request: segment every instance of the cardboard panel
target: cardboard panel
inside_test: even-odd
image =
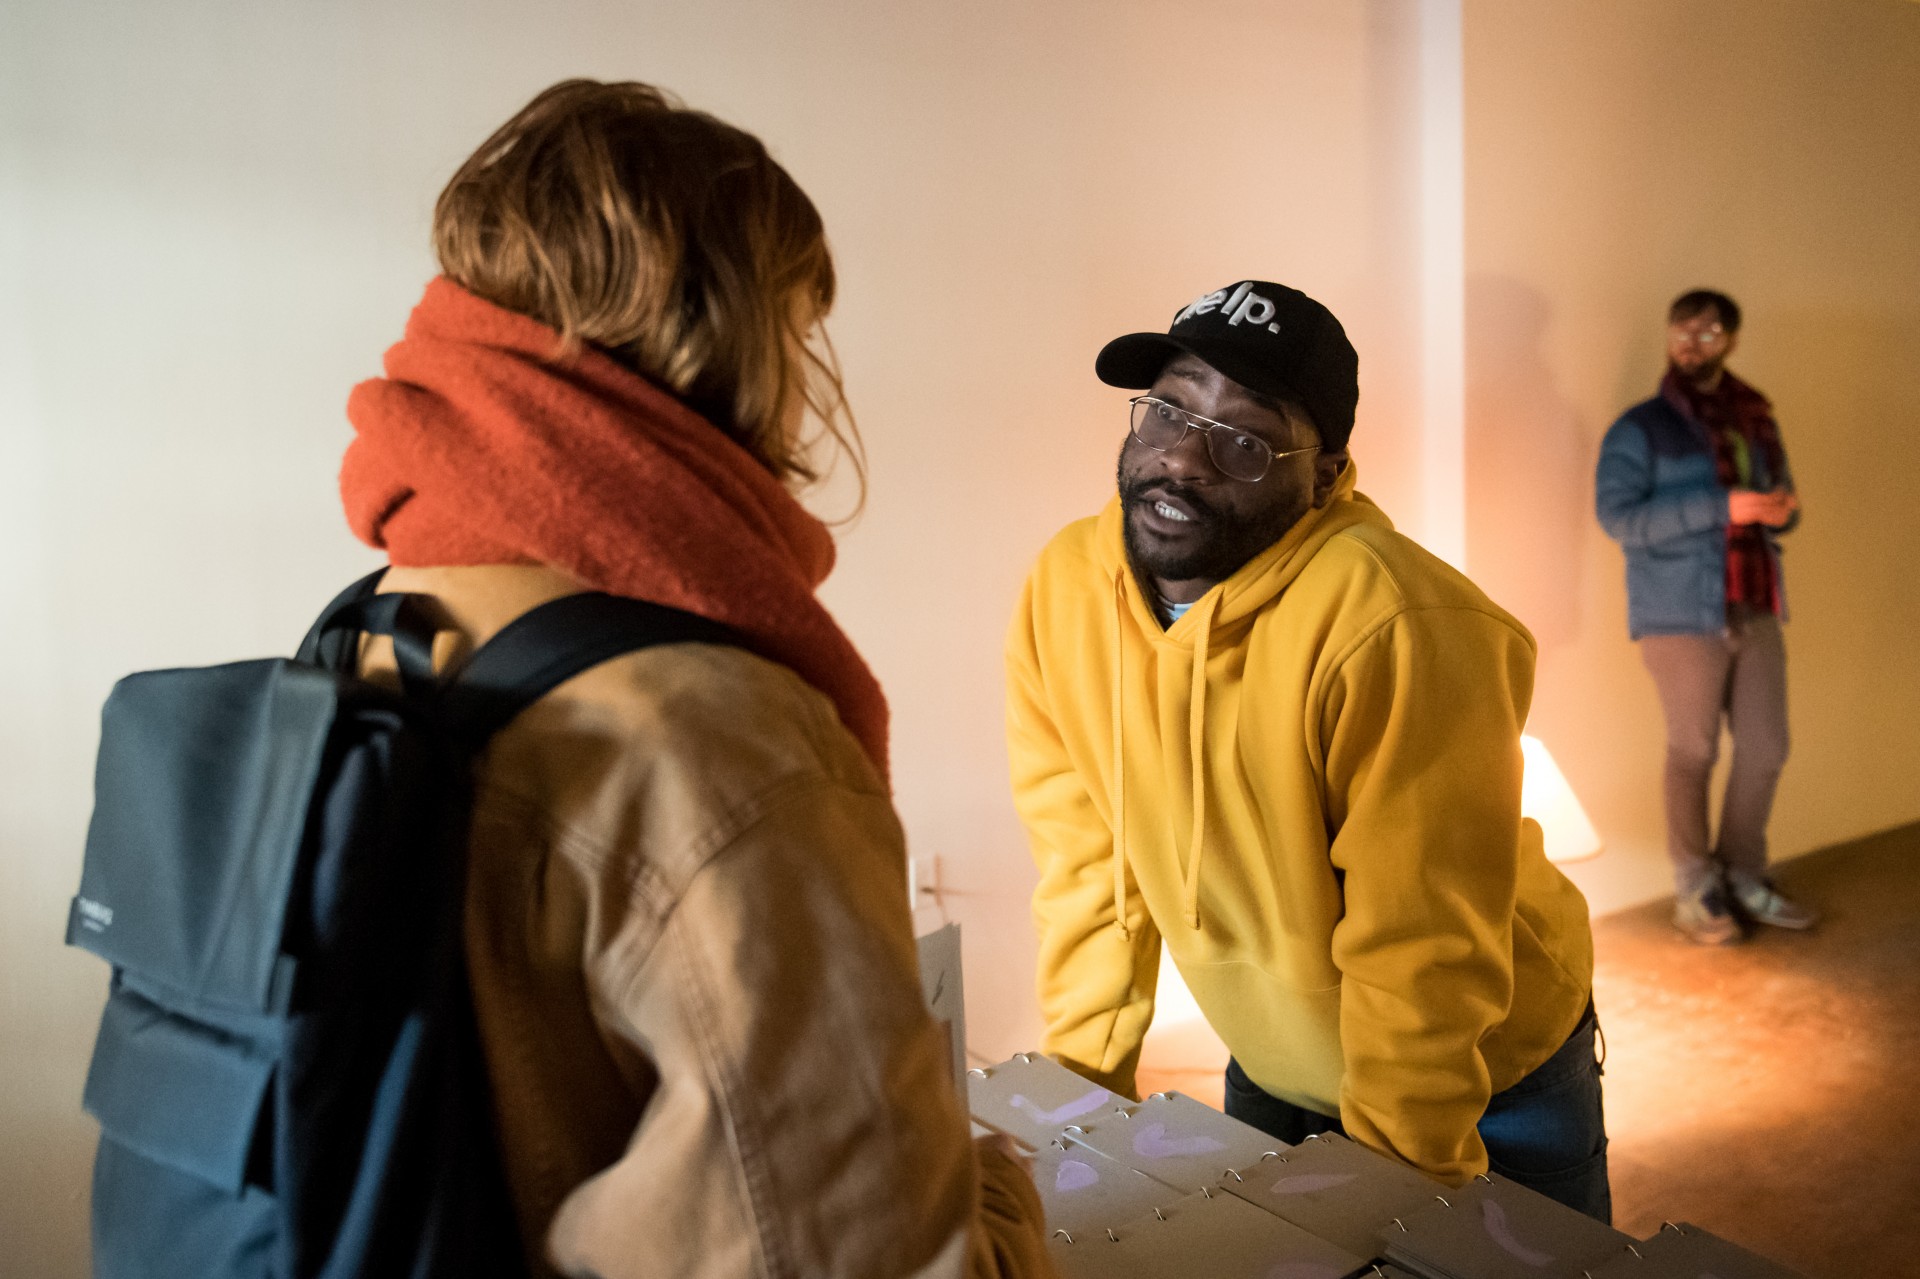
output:
[[[1156,1094],[1137,1106],[1090,1113],[1072,1136],[1076,1140],[1162,1182],[1190,1192],[1218,1186],[1231,1170],[1248,1167],[1290,1149],[1284,1143],[1178,1092]]]
[[[1434,1279],[1543,1279],[1578,1276],[1582,1270],[1618,1256],[1632,1241],[1628,1236],[1530,1190],[1497,1177],[1482,1176],[1457,1190],[1443,1190],[1427,1205],[1382,1230],[1387,1258]]]
[[[1050,1252],[1065,1279],[1166,1279],[1170,1276],[1193,1276],[1197,1279],[1347,1279],[1368,1269],[1365,1260],[1311,1235],[1232,1196],[1219,1192],[1186,1196],[1171,1205],[1107,1231],[1077,1234],[1069,1241],[1056,1236]]]
[[[1100,1232],[1167,1206],[1183,1197],[1183,1193],[1076,1143],[1058,1140],[1040,1149],[1033,1159],[1032,1175],[1045,1209],[1048,1231],[1064,1229],[1075,1235]]]
[[[1592,1279],[1803,1279],[1799,1274],[1689,1223],[1669,1224],[1658,1233],[1613,1260],[1592,1269]]]
[[[1229,1177],[1221,1184],[1228,1192],[1363,1257],[1376,1255],[1382,1247],[1378,1233],[1397,1217],[1404,1217],[1432,1203],[1446,1188],[1416,1171],[1337,1134],[1324,1134],[1304,1142],[1280,1156],[1241,1170],[1240,1178]]]
[[[965,1050],[966,1032],[960,925],[950,923],[940,929],[920,936],[917,941],[919,967],[923,996],[932,1015],[944,1031],[951,1077],[957,1089],[966,1077]]]
[[[1090,1123],[1094,1116],[1132,1105],[1130,1101],[1093,1083],[1037,1053],[1023,1053],[994,1066],[967,1072],[969,1104],[974,1120],[992,1131],[1008,1133],[1032,1149],[1044,1147],[1070,1125]]]

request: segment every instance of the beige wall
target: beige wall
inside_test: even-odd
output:
[[[1622,408],[1652,393],[1662,370],[1664,307],[1680,291],[1700,284],[1731,292],[1747,312],[1735,369],[1773,397],[1806,508],[1803,525],[1788,540],[1790,690],[1794,753],[1782,782],[1772,833],[1776,859],[1920,818],[1920,596],[1911,589],[1920,546],[1913,508],[1920,456],[1920,8],[1891,0],[1584,0],[1580,3],[1468,0],[1466,14],[1469,561],[1475,576],[1537,632],[1542,654],[1532,730],[1547,741],[1608,843],[1607,854],[1572,871],[1600,910],[1668,893],[1657,786],[1663,739],[1656,698],[1626,634],[1623,559],[1592,521],[1592,471],[1602,434]]]
[[[619,3],[541,6],[281,4],[115,5],[16,0],[0,19],[0,777],[0,1270],[55,1278],[83,1273],[85,1181],[92,1136],[77,1101],[105,971],[57,944],[83,838],[97,709],[113,678],[133,669],[284,651],[332,591],[373,562],[343,529],[333,490],[347,387],[373,372],[432,267],[424,245],[433,195],[462,156],[537,88],[568,74],[652,79],[764,136],[822,206],[842,266],[843,302],[833,326],[873,456],[873,497],[825,594],[884,678],[895,704],[898,797],[917,853],[942,857],[950,912],[966,924],[973,1047],[993,1056],[1030,1044],[1035,1031],[1025,899],[1033,874],[1004,792],[998,648],[1020,576],[1047,535],[1105,500],[1124,398],[1090,377],[1092,353],[1110,335],[1158,326],[1197,292],[1247,274],[1283,279],[1322,297],[1346,320],[1364,355],[1359,454],[1368,488],[1419,530],[1420,312],[1417,2],[1218,3]]]

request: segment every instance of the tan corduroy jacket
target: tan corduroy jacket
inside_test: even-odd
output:
[[[921,1001],[906,893],[902,832],[878,776],[825,698],[785,668],[736,649],[676,644],[616,658],[563,684],[498,734],[480,770],[471,842],[466,943],[505,1164],[535,1273],[602,1277],[1049,1275],[1038,1198],[1023,1169],[997,1150],[970,1142],[966,1114],[943,1064],[944,1042]],[[382,588],[435,596],[448,623],[435,657],[451,662],[531,607],[581,588],[566,577],[536,566],[393,569]],[[369,672],[391,663],[390,648],[368,647]]]

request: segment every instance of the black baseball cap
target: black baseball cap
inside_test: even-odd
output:
[[[1344,448],[1352,429],[1358,396],[1356,352],[1336,317],[1324,306],[1300,291],[1272,282],[1244,280],[1199,297],[1175,314],[1168,333],[1133,333],[1109,341],[1096,356],[1095,374],[1108,385],[1130,389],[1149,389],[1170,360],[1180,353],[1192,354],[1241,385],[1264,394],[1302,403],[1328,449]]]

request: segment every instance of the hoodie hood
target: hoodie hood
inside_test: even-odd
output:
[[[1188,735],[1193,817],[1182,873],[1181,915],[1190,928],[1199,929],[1198,886],[1206,849],[1208,807],[1206,785],[1205,749],[1208,702],[1207,665],[1216,642],[1235,643],[1245,636],[1253,616],[1283,593],[1327,541],[1347,529],[1369,522],[1391,530],[1391,521],[1373,502],[1357,492],[1357,470],[1351,460],[1342,472],[1326,505],[1306,512],[1285,535],[1199,599],[1169,627],[1163,627],[1154,604],[1132,570],[1125,551],[1121,503],[1116,495],[1099,516],[1095,539],[1096,561],[1112,585],[1115,612],[1112,705],[1114,780],[1113,875],[1115,914],[1126,933],[1127,838],[1125,724],[1128,683],[1125,632],[1130,626],[1162,652],[1163,660],[1184,660],[1190,664]]]
[[[1308,510],[1286,534],[1204,595],[1173,626],[1163,628],[1153,602],[1140,585],[1127,559],[1123,534],[1123,514],[1118,496],[1111,499],[1098,518],[1095,547],[1101,569],[1127,598],[1136,624],[1154,642],[1190,646],[1195,615],[1207,610],[1214,627],[1228,627],[1250,618],[1285,590],[1329,539],[1358,524],[1371,523],[1391,530],[1391,519],[1367,497],[1357,492],[1356,464],[1348,461],[1325,507]]]

